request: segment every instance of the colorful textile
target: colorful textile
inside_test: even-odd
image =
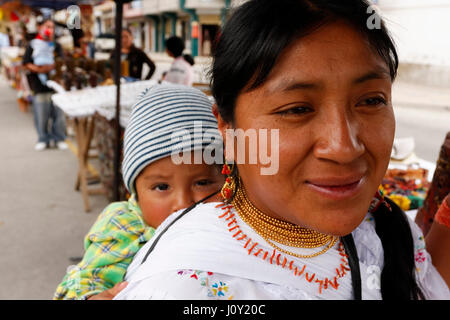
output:
[[[421,221],[417,221],[426,235],[433,222],[434,217],[443,200],[450,192],[450,132],[448,132],[440,150],[439,157],[436,164],[436,167],[428,193],[422,207],[418,211],[418,216],[422,218]]]
[[[138,251],[153,235],[155,230],[145,224],[134,193],[127,202],[120,202],[112,203],[104,209],[85,238],[84,245],[86,251],[82,261],[68,272],[58,287],[54,296],[55,300],[70,299],[86,299],[91,296],[111,288],[116,284],[122,281],[125,273],[134,256]]]
[[[427,180],[427,170],[419,168],[420,169],[409,169],[405,170],[393,169],[388,170],[383,180],[379,189],[385,196],[387,196],[397,204],[404,211],[416,209],[422,206],[428,190],[429,188],[429,183]]]

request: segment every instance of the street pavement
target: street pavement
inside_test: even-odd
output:
[[[16,100],[16,92],[8,86],[4,80],[0,77],[0,285],[0,299],[51,299],[56,287],[63,277],[68,266],[75,263],[70,258],[82,257],[83,253],[83,238],[107,202],[105,196],[90,196],[92,210],[89,214],[84,212],[81,194],[74,190],[75,180],[77,173],[77,158],[68,150],[51,149],[40,152],[35,151],[36,135],[33,124],[32,113],[20,113]]]
[[[394,110],[396,117],[396,138],[414,137],[416,147],[414,151],[418,157],[434,163],[436,163],[440,149],[444,141],[446,135],[450,130],[450,87],[440,87],[426,86],[408,82],[397,79],[392,88],[392,95]]]
[[[83,238],[101,211],[108,203],[104,196],[90,196],[92,210],[89,214],[84,212],[81,194],[75,191],[74,187],[77,170],[77,159],[70,150],[61,151],[54,149],[38,152],[34,151],[36,136],[31,112],[27,113],[20,112],[16,100],[16,92],[8,86],[4,80],[0,78],[0,257],[0,299],[50,299],[69,266],[75,263],[83,254]],[[397,82],[394,86],[394,104],[397,117],[397,137],[413,135],[416,139],[416,155],[430,161],[435,162],[446,132],[450,130],[450,90],[441,88],[432,88]]]

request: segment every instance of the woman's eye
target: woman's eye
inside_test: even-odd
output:
[[[163,191],[167,191],[169,189],[169,185],[164,183],[160,183],[162,184],[158,184],[152,187],[152,190]]]
[[[358,103],[358,105],[367,106],[377,106],[381,104],[384,105],[388,104],[387,103],[385,99],[380,97],[371,97],[373,98],[368,98],[363,100],[362,102]]]
[[[293,115],[300,115],[308,113],[313,111],[312,108],[304,106],[295,106],[297,107],[292,107],[288,109],[283,110],[278,112],[277,113],[284,116]]]

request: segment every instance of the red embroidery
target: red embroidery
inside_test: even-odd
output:
[[[337,290],[339,286],[339,284],[337,282],[337,277],[334,277],[334,282],[332,282],[328,280],[328,284],[330,284],[330,286],[331,286],[335,289]]]
[[[255,242],[252,247],[248,250],[248,254],[250,255],[252,250],[253,250],[258,243],[256,242]]]
[[[306,272],[305,276],[306,280],[310,282],[314,279],[315,275],[315,273],[313,273],[311,278],[309,280],[308,277],[308,272]]]
[[[262,251],[264,250],[262,249],[258,249],[258,250],[254,255],[254,256],[258,256],[258,254]]]
[[[224,215],[219,216],[219,218],[222,218],[226,216],[227,214],[228,216],[229,211],[228,211],[223,214]]]
[[[270,263],[272,264],[272,261],[275,255],[276,251],[274,248],[273,253],[270,259]]]
[[[283,269],[284,268],[287,261],[287,259],[285,256],[282,264]]]
[[[235,216],[232,212],[229,217],[224,220],[228,220]],[[233,219],[234,221],[236,220],[234,219]]]
[[[229,228],[232,224],[237,223],[236,219],[234,219],[228,224]]]
[[[241,240],[245,239],[247,236],[244,234],[243,236],[237,239],[238,240],[240,241]]]
[[[323,282],[325,281],[317,279],[316,280],[316,281],[314,282],[319,283],[319,294],[323,293],[322,292],[322,290]]]
[[[299,273],[298,276],[300,276],[304,271],[306,267],[306,265],[304,265],[302,269]]]
[[[239,230],[238,232],[233,235],[233,237],[235,237],[240,233],[243,231]]]

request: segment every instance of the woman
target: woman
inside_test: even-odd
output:
[[[134,80],[142,80],[142,73],[144,64],[148,64],[149,70],[144,79],[146,80],[150,79],[155,71],[156,67],[154,63],[147,55],[144,51],[134,46],[133,41],[133,36],[131,30],[126,27],[122,32],[122,42],[121,59],[128,61],[128,76]],[[113,52],[110,59],[113,60],[114,58],[114,52]]]
[[[225,149],[225,160],[237,164],[223,166],[228,179],[222,190],[225,203],[200,204],[182,216],[179,212],[168,218],[158,230],[154,240],[143,247],[128,270],[128,286],[116,299],[421,299],[450,299],[448,287],[432,264],[419,228],[391,201],[382,197],[377,191],[388,165],[394,137],[395,122],[391,101],[391,87],[398,68],[397,53],[384,25],[377,29],[367,29],[368,3],[364,0],[329,1],[311,0],[252,0],[239,7],[227,22],[216,48],[212,73],[212,89],[217,105],[214,110],[226,146],[237,138],[227,134],[227,129],[242,130],[248,134],[266,129],[279,134],[279,143],[270,143],[263,147],[278,154],[279,170],[273,175],[261,175],[267,163],[261,160],[255,164],[235,160],[243,153],[248,160],[254,151],[249,147]]]

